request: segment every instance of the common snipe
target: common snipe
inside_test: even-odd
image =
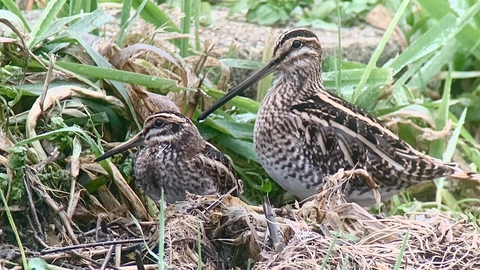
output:
[[[204,195],[220,193],[224,194],[237,185],[237,179],[233,167],[227,158],[213,146],[203,139],[195,125],[186,117],[181,114],[173,112],[158,112],[147,118],[142,131],[130,140],[98,157],[95,161],[99,161],[136,146],[146,145],[136,155],[134,165],[134,177],[136,184],[144,190],[147,196],[155,200],[159,200],[162,186],[163,188],[165,201],[169,203],[185,199],[185,191],[197,194]]]
[[[341,169],[362,169],[367,172],[366,176],[355,175],[345,186],[346,199],[364,205],[371,205],[375,202],[370,179],[385,201],[400,190],[422,181],[426,181],[445,176],[460,178],[479,178],[478,174],[464,172],[454,163],[446,163],[417,151],[392,132],[376,118],[362,109],[326,91],[321,78],[322,48],[316,35],[310,31],[302,29],[296,29],[283,34],[277,41],[272,58],[266,66],[235,87],[200,116],[198,120],[203,120],[211,113],[243,90],[277,69],[279,74],[262,103],[256,119],[254,131],[254,143],[258,157],[264,169],[283,188],[302,200],[314,194],[316,189],[322,186],[325,174],[335,174]]]

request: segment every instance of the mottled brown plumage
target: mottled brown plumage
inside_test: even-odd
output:
[[[478,174],[464,172],[454,163],[446,163],[417,151],[392,132],[376,118],[362,109],[326,91],[321,78],[322,49],[317,36],[308,30],[298,29],[284,33],[278,40],[271,61],[263,68],[237,86],[200,116],[199,120],[205,119],[209,114],[232,98],[238,93],[275,70],[279,71],[279,75],[263,101],[257,116],[254,133],[254,141],[257,154],[264,169],[283,188],[302,199],[309,197],[314,194],[315,190],[323,185],[325,175],[334,174],[341,169],[354,169],[358,168],[366,170],[378,187],[383,200],[387,200],[395,193],[414,184],[444,176],[450,176],[460,178],[479,178]],[[358,175],[344,185],[347,200],[370,206],[375,202],[371,188],[364,177]]]
[[[170,112],[159,112],[145,119],[143,130],[132,139],[100,156],[96,161],[102,160],[120,152],[136,146],[146,145],[136,154],[134,168],[134,176],[136,184],[143,189],[146,194],[154,200],[159,200],[161,188],[163,187],[165,201],[171,203],[185,198],[185,191],[196,194],[204,195],[213,194],[224,194],[237,185],[237,180],[234,169],[228,159],[213,146],[204,140],[195,126],[188,118],[178,113]]]

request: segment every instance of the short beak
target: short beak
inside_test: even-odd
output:
[[[273,58],[266,66],[259,70],[249,77],[244,81],[230,90],[226,95],[221,98],[216,102],[209,108],[202,113],[197,120],[200,122],[204,121],[207,117],[217,109],[226,103],[241,92],[256,82],[260,80],[268,75],[273,72],[277,64]]]
[[[96,162],[103,160],[112,156],[116,154],[124,151],[134,147],[140,146],[144,144],[144,139],[143,132],[141,132],[126,142],[106,152],[102,155],[95,159],[95,163]]]

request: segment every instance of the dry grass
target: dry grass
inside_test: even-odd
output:
[[[340,188],[342,181],[349,181],[342,171],[328,178],[328,184],[310,201],[294,209],[272,209],[275,214],[272,229],[267,229],[268,222],[263,208],[247,205],[237,198],[227,195],[223,197],[188,195],[186,200],[169,206],[165,215],[165,261],[171,269],[197,269],[199,261],[199,238],[203,269],[225,269],[235,267],[246,269],[249,261],[253,263],[252,269],[319,269],[322,265],[327,269],[392,269],[402,253],[400,269],[451,269],[480,268],[479,228],[473,223],[466,220],[456,220],[446,214],[434,210],[420,213],[412,213],[402,216],[376,217],[357,205],[345,202]],[[35,202],[34,219],[27,218],[21,229],[28,258],[39,257],[52,264],[70,269],[76,267],[134,269],[141,263],[148,269],[155,268],[155,261],[146,249],[147,245],[154,250],[158,245],[158,227],[155,221],[147,220],[136,226],[124,205],[113,209],[110,205],[103,205],[79,185],[74,188],[75,206],[65,193],[51,189],[41,183],[32,167],[27,167],[26,178],[32,192],[40,199]],[[0,256],[7,261],[17,261],[19,257],[18,248],[3,244]],[[402,244],[406,238],[406,249],[402,252]],[[22,224],[20,217],[17,213],[17,223]],[[29,236],[36,240],[25,241]],[[85,225],[96,221],[94,226]],[[132,192],[131,196],[138,196]]]
[[[282,215],[275,218],[275,224],[280,236],[280,243],[273,244],[271,235],[267,229],[267,221],[261,208],[249,206],[230,196],[219,201],[214,197],[189,196],[183,204],[170,207],[167,216],[166,235],[169,235],[167,243],[167,264],[178,269],[191,269],[197,264],[196,249],[197,224],[201,227],[203,258],[206,269],[219,269],[232,267],[232,263],[244,269],[248,259],[256,262],[252,269],[318,269],[323,264],[328,269],[392,269],[403,252],[400,269],[460,269],[480,267],[479,229],[476,225],[466,220],[456,220],[446,215],[433,210],[421,213],[411,213],[405,216],[375,217],[356,204],[345,203],[338,182],[344,180],[342,172],[329,178],[329,185],[312,200],[296,210],[276,209],[277,214]],[[214,250],[225,250],[226,245],[229,253],[222,256]],[[402,243],[406,237],[406,249],[402,252]],[[186,267],[186,259],[190,266]]]

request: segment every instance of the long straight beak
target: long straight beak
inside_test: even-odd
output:
[[[278,64],[272,59],[267,65],[253,74],[244,81],[233,88],[226,94],[200,115],[197,120],[200,122],[204,121],[208,116],[220,107],[226,103],[241,92],[256,82],[260,80],[268,75],[273,72],[273,71]]]
[[[102,155],[96,158],[95,161],[96,162],[103,160],[112,156],[116,154],[124,151],[134,147],[140,146],[144,144],[144,139],[143,132],[141,132],[129,140],[122,144],[106,152]]]

